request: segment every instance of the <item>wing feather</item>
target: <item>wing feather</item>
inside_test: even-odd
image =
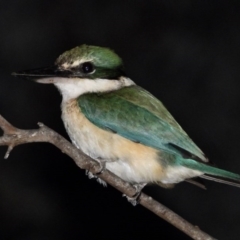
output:
[[[111,130],[124,137],[133,141],[141,143],[154,148],[182,155],[184,152],[185,158],[188,154],[191,158],[206,162],[208,161],[205,157],[203,153],[194,143],[184,131],[160,101],[147,91],[138,86],[134,85],[135,86],[126,87],[117,91],[101,94],[91,93],[83,95],[78,98],[78,103],[81,110],[87,119],[102,129]]]

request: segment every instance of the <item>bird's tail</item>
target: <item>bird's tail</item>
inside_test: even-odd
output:
[[[183,165],[191,169],[200,171],[204,173],[203,175],[199,176],[200,177],[205,179],[214,181],[238,187],[240,187],[240,175],[221,169],[208,165],[204,163],[198,162],[194,160],[188,159],[184,159],[182,166]]]

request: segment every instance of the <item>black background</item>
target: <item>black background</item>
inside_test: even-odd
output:
[[[18,128],[37,128],[37,122],[42,122],[67,138],[60,116],[60,108],[61,96],[52,85],[42,85],[15,78],[9,74],[14,71],[51,65],[62,52],[83,43],[111,47],[124,59],[126,71],[133,80],[162,100],[172,114],[210,159],[222,168],[240,173],[240,111],[239,107],[240,101],[240,16],[240,1],[111,1],[91,1],[71,0],[67,1],[21,0],[0,2],[0,113]],[[40,143],[24,145],[15,148],[7,160],[2,159],[7,148],[0,147],[0,239],[8,240],[105,239],[190,239],[185,235],[141,206],[133,207],[112,187],[104,188],[94,180],[88,180],[84,172],[77,167],[71,159],[49,144]],[[143,190],[191,222],[218,239],[239,239],[240,231],[240,189],[212,182],[206,182],[207,192],[186,183],[178,184],[172,191],[153,186],[148,187]]]

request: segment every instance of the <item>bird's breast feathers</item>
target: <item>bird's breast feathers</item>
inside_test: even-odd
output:
[[[154,182],[154,174],[157,179],[162,175],[162,167],[157,163],[158,151],[152,148],[131,141],[122,137],[115,133],[104,130],[96,126],[87,119],[81,111],[76,100],[71,100],[62,104],[62,117],[66,128],[71,139],[75,146],[81,149],[85,153],[94,159],[103,159],[108,161],[106,167],[120,177],[131,182],[145,182],[146,179],[152,179]],[[145,159],[149,160],[147,164]]]

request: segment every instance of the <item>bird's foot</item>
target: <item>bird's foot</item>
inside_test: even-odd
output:
[[[86,170],[86,175],[87,175],[89,179],[91,179],[95,178],[97,181],[97,182],[101,184],[105,187],[107,186],[107,183],[105,181],[98,177],[98,175],[100,175],[106,168],[106,161],[103,161],[101,158],[101,161],[98,157],[96,160],[99,164],[100,166],[100,170],[96,173],[94,174],[88,170]]]
[[[141,194],[142,189],[146,186],[147,183],[141,183],[139,184],[133,184],[133,186],[136,190],[136,193],[131,197],[130,197],[125,194],[123,194],[123,197],[126,197],[128,201],[129,202],[134,206],[135,206],[139,203],[139,199]]]
[[[98,157],[100,158],[96,158],[96,160],[99,164],[100,166],[100,170],[95,174],[98,175],[99,175],[103,173],[106,169],[106,162],[108,161],[101,159],[103,158]]]
[[[88,170],[86,170],[86,175],[87,175],[89,179],[91,179],[95,178],[97,181],[97,182],[101,184],[105,187],[107,186],[107,183],[103,180]]]

